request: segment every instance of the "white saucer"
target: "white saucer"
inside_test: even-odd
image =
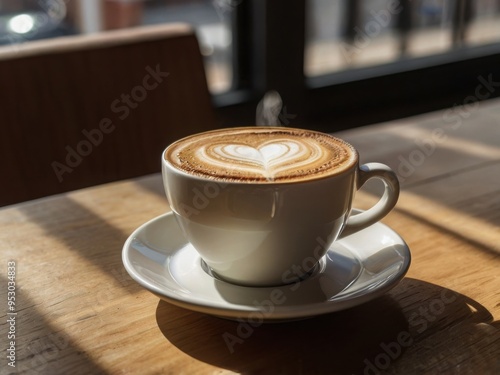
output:
[[[254,288],[235,285],[222,281],[211,276],[203,270],[201,259],[196,251],[184,237],[172,213],[167,213],[146,223],[133,232],[124,245],[122,259],[126,270],[135,281],[162,299],[179,306],[196,311],[227,318],[246,318],[259,321],[297,319],[343,310],[366,302],[383,294],[393,287],[403,278],[409,267],[411,259],[409,248],[401,237],[384,224],[378,223],[357,233],[335,242],[312,275],[299,283],[276,287],[262,287]]]

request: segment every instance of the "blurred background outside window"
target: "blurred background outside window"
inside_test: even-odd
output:
[[[10,45],[14,48],[20,43],[31,40],[129,27],[175,22],[187,22],[195,27],[200,44],[201,51],[205,58],[207,78],[212,93],[227,91],[230,87],[232,74],[231,57],[232,52],[230,22],[231,13],[239,0],[193,0],[189,1],[177,0],[0,0],[0,45]]]
[[[304,52],[304,72],[306,77],[310,77],[426,56],[443,54],[454,49],[500,42],[500,0],[307,0],[306,5],[306,30]],[[181,21],[190,23],[195,27],[206,63],[206,70],[209,87],[213,94],[226,92],[233,87],[233,69],[234,55],[233,31],[236,9],[247,0],[0,0],[0,44],[10,45],[14,48],[25,41],[73,34],[88,33],[104,30]]]
[[[307,38],[305,54],[305,72],[309,77],[350,68],[381,64],[402,59],[444,53],[455,48],[500,42],[500,0],[331,0],[308,0],[307,18]]]

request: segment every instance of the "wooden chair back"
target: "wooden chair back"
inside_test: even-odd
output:
[[[0,47],[0,125],[0,205],[5,205],[112,181],[134,177],[160,171],[161,152],[172,141],[192,133],[215,128],[215,118],[198,43],[193,30],[184,23],[105,32],[87,36],[73,36]]]

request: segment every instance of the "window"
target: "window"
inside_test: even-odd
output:
[[[180,1],[157,1],[145,1],[144,6],[143,24],[154,24],[170,22],[187,22],[195,27],[203,56],[204,54],[207,79],[211,92],[216,94],[226,91],[231,87],[232,77],[232,47],[231,14],[237,4],[236,0],[208,0],[202,1],[198,0]]]
[[[324,114],[348,127],[387,120],[460,104],[464,97],[473,94],[480,78],[492,77],[496,82],[500,81],[500,66],[498,62],[500,51],[500,3],[490,0],[307,0],[306,5],[306,23],[307,37],[305,47],[304,70],[310,90],[310,112],[320,115]],[[491,96],[499,96],[498,91]]]
[[[402,0],[308,0],[307,5],[307,38],[305,56],[305,72],[309,77],[351,68],[370,66],[405,59],[444,53],[460,47],[481,45],[500,41],[500,3],[489,0],[422,0],[418,1]]]
[[[31,40],[41,39],[73,34],[75,31],[71,24],[72,20],[64,1],[34,0],[2,0],[0,3],[0,45],[11,45],[14,49],[20,43]]]
[[[245,125],[254,122],[256,104],[268,90],[276,90],[281,94],[288,113],[295,116],[297,124],[333,130],[387,120],[454,105],[475,90],[479,77],[500,82],[500,2],[494,0],[204,0],[0,0],[0,43],[15,45],[27,40],[124,27],[180,21],[192,24],[195,28],[205,60],[208,83],[223,123]],[[490,97],[500,96],[496,89]]]

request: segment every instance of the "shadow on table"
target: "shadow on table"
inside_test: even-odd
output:
[[[300,321],[262,324],[257,321],[233,321],[185,310],[163,301],[158,304],[156,315],[159,328],[167,339],[182,351],[203,362],[244,374],[310,374],[377,374],[382,371],[392,373],[418,374],[423,372],[450,371],[459,367],[467,373],[494,373],[500,370],[500,325],[484,307],[465,296],[448,289],[418,280],[406,278],[387,295],[362,305],[347,310]]]

